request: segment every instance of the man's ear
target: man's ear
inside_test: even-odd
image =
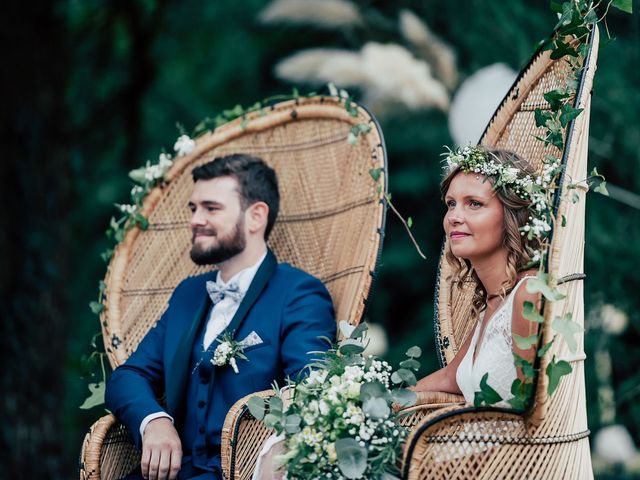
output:
[[[247,226],[249,233],[264,232],[268,221],[269,206],[264,202],[256,202],[249,207],[246,212]]]

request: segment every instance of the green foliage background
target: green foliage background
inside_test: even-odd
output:
[[[267,1],[61,0],[6,6],[0,33],[4,55],[3,158],[0,164],[3,194],[0,284],[3,306],[0,347],[3,356],[1,456],[7,478],[68,478],[74,475],[83,434],[102,411],[77,409],[87,392],[80,359],[100,325],[87,307],[106,268],[98,256],[107,246],[104,234],[115,203],[128,199],[127,172],[157,154],[177,137],[176,120],[190,128],[202,118],[239,103],[246,105],[272,94],[290,91],[291,86],[274,80],[271,66],[287,55],[305,47],[328,46],[358,49],[365,40],[398,41],[396,17],[401,7],[413,10],[457,51],[459,69],[463,77],[490,63],[505,62],[517,71],[527,62],[537,41],[547,36],[556,21],[546,2],[485,0],[454,2],[443,0],[390,2],[362,0],[358,3],[376,28],[327,31],[306,28],[260,26],[254,18]],[[445,114],[435,111],[397,115],[381,119],[389,153],[390,185],[396,207],[415,220],[413,230],[429,259],[420,260],[396,219],[389,217],[384,253],[369,320],[384,324],[390,336],[390,360],[400,360],[407,347],[418,342],[424,351],[423,371],[436,369],[432,321],[435,272],[441,239],[441,208],[438,196],[440,146],[451,143]],[[630,316],[626,332],[607,341],[613,360],[613,383],[617,401],[617,418],[640,444],[640,376],[638,372],[640,329],[639,262],[640,212],[608,198],[591,194],[588,199],[585,269],[585,295],[587,314],[604,302],[614,304]],[[602,47],[595,83],[591,116],[590,161],[613,184],[640,193],[640,69],[640,16],[611,11],[608,25],[616,40]],[[600,427],[593,358],[586,362],[590,426],[593,432]],[[602,336],[593,328],[586,333],[588,356]]]

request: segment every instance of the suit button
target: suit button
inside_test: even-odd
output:
[[[203,400],[199,400],[197,405],[198,405],[199,408],[203,408],[206,404],[207,403]]]
[[[199,433],[204,434],[205,432],[205,428],[204,426],[200,426],[199,429]]]

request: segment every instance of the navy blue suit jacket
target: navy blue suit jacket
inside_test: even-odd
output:
[[[239,342],[254,330],[264,342],[244,349],[249,362],[238,359],[239,374],[234,373],[230,365],[215,367],[206,416],[206,445],[219,445],[224,419],[231,406],[239,399],[253,392],[268,389],[274,380],[282,385],[286,377],[296,377],[313,358],[308,352],[328,349],[328,344],[321,337],[335,338],[336,329],[332,302],[329,293],[319,280],[306,273],[287,264],[277,264],[272,252],[268,252],[228,329]],[[211,303],[205,287],[206,280],[215,280],[217,272],[210,272],[201,275],[187,278],[177,286],[162,317],[143,339],[136,350],[125,363],[113,372],[107,384],[106,405],[130,431],[137,446],[142,445],[139,430],[142,420],[151,413],[165,411],[173,416],[180,436],[186,409],[195,408],[195,399],[185,398],[193,366],[190,362],[193,345],[209,314]],[[166,408],[157,399],[166,394]]]

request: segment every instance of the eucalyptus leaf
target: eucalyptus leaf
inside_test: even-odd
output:
[[[268,413],[264,418],[264,423],[265,427],[269,429],[273,429],[282,424],[282,419],[283,415],[280,413],[281,414]]]
[[[357,479],[362,477],[367,467],[367,450],[363,447],[353,438],[342,438],[335,441],[335,446],[339,469],[344,476],[349,479]]]
[[[105,390],[106,386],[104,381],[97,383],[92,383],[88,385],[89,390],[90,394],[79,408],[82,409],[88,409],[104,404]]]
[[[513,337],[518,348],[525,350],[529,349],[537,344],[539,338],[537,334],[532,335],[527,337],[523,337],[519,335],[514,333]]]
[[[273,396],[268,399],[269,406],[269,411],[272,413],[281,413],[283,410],[283,403],[282,399],[277,396]]]
[[[361,322],[360,324],[355,327],[355,328],[352,332],[349,338],[354,339],[358,339],[363,337],[366,331],[367,333],[368,329],[368,326],[366,322]]]
[[[407,350],[406,355],[407,356],[413,358],[418,358],[422,355],[422,351],[420,347],[416,346],[412,346]]]
[[[575,334],[581,333],[585,330],[580,325],[572,321],[572,313],[567,313],[562,317],[556,317],[552,323],[552,328],[561,335],[567,344],[571,352],[575,353],[577,349],[577,342],[575,338]]]
[[[412,358],[410,358],[399,363],[400,367],[413,370],[415,371],[419,370],[420,366],[420,362]]]
[[[391,391],[393,402],[403,407],[409,407],[415,405],[417,398],[416,393],[410,390],[406,389],[395,389]]]
[[[359,354],[364,351],[365,347],[360,341],[353,339],[345,339],[340,342],[338,350],[341,354],[346,355],[350,355]]]
[[[549,396],[552,396],[559,384],[561,377],[568,374],[572,372],[572,368],[570,364],[563,360],[555,362],[555,357],[547,367],[546,371],[549,381],[547,391]]]
[[[372,398],[381,398],[385,400],[389,399],[387,389],[383,384],[378,381],[369,382],[363,383],[360,389],[360,399],[363,403]]]
[[[286,432],[291,434],[300,432],[301,417],[296,414],[292,414],[285,417],[284,427]]]
[[[253,396],[247,401],[247,406],[252,416],[258,420],[263,420],[265,413],[265,403],[263,398],[258,396]]]
[[[401,368],[395,372],[391,375],[391,379],[394,384],[399,384],[403,382],[409,386],[414,386],[417,382],[414,373],[409,370]]]
[[[370,398],[363,402],[363,406],[362,409],[365,414],[372,418],[379,419],[383,419],[388,417],[390,413],[390,409],[388,404],[386,400],[382,398],[377,398],[373,397],[375,398]]]

